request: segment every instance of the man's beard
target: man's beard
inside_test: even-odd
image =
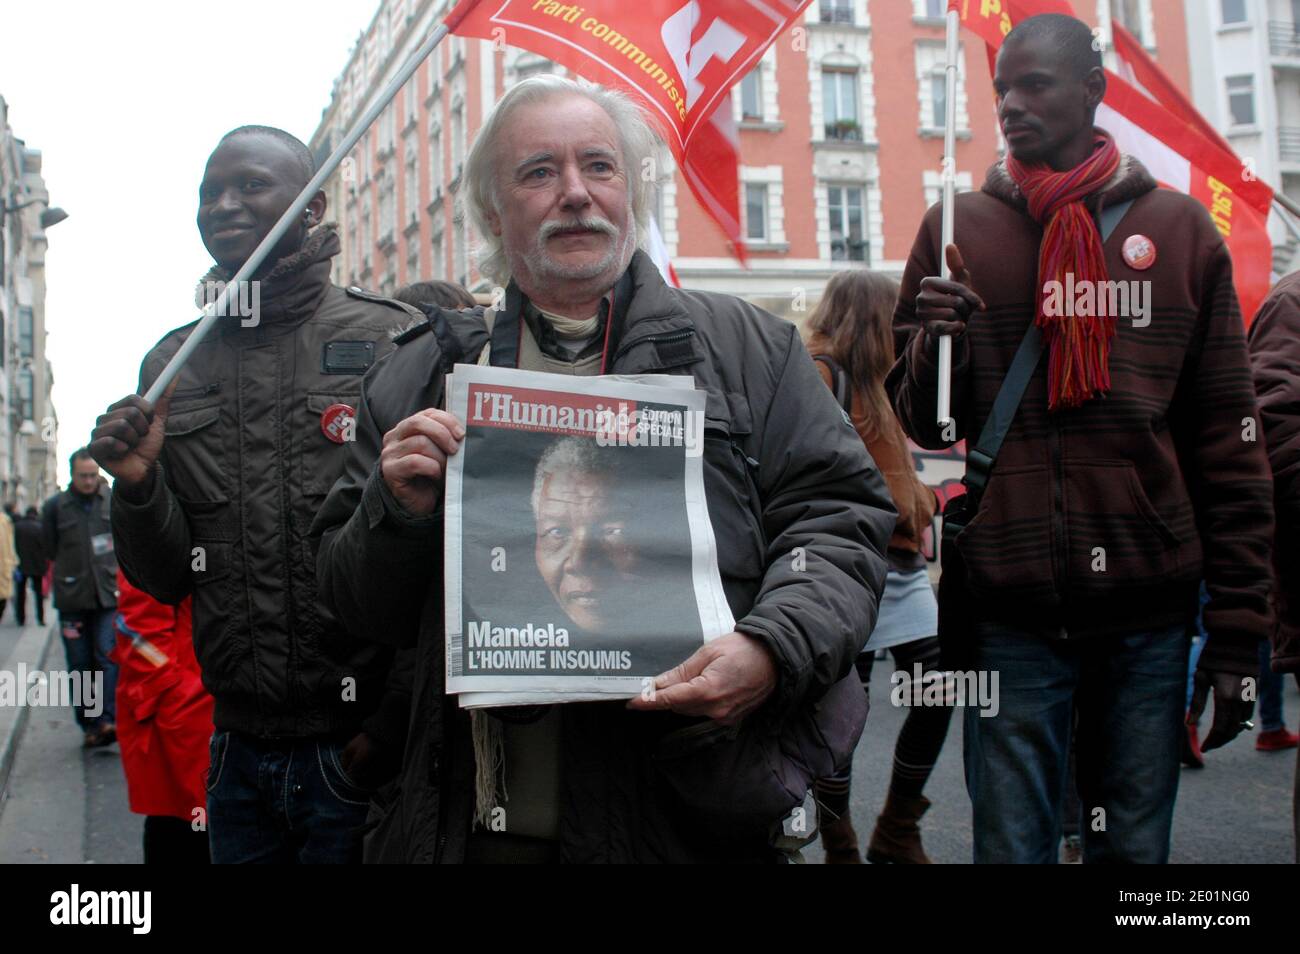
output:
[[[536,280],[586,281],[601,276],[617,264],[624,264],[635,241],[635,225],[629,208],[627,231],[620,244],[618,228],[604,217],[594,215],[569,221],[545,222],[539,229],[536,245],[522,256],[530,275]],[[578,265],[565,265],[553,259],[545,247],[549,238],[560,232],[572,229],[586,229],[608,235],[611,239],[607,252],[595,261]]]

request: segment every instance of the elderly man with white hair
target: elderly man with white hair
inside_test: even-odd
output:
[[[546,75],[518,83],[496,105],[472,146],[462,190],[482,241],[481,271],[506,290],[499,310],[439,311],[398,338],[399,347],[368,374],[345,474],[335,485],[314,523],[319,583],[330,608],[353,634],[416,649],[411,721],[399,792],[377,803],[367,858],[405,861],[608,862],[781,860],[792,846],[784,816],[804,798],[809,773],[849,757],[866,712],[861,689],[848,674],[874,623],[886,570],[884,551],[896,517],[884,482],[806,355],[794,326],[731,296],[669,288],[640,245],[661,144],[640,109],[617,92]],[[443,406],[445,375],[457,361],[574,375],[665,373],[690,375],[707,396],[704,461],[706,491],[721,575],[736,627],[658,678],[652,699],[517,709],[470,718],[445,691],[443,656],[442,492],[447,456],[457,452],[465,429]],[[477,741],[488,722],[504,737],[504,766],[497,766]],[[505,831],[481,824],[485,791],[503,797]]]

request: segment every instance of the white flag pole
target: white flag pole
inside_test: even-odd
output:
[[[946,14],[945,72],[945,121],[944,152],[942,168],[942,199],[941,240],[939,252],[940,274],[944,273],[946,248],[954,241],[955,143],[956,121],[956,104],[960,18],[957,10],[949,8]],[[946,424],[950,419],[952,362],[952,337],[944,334],[939,339],[937,413],[937,424]]]
[[[372,104],[347,133],[332,153],[222,291],[219,297],[203,309],[201,320],[147,391],[145,399],[155,403],[221,315],[226,315],[229,302],[237,296],[239,288],[254,274],[272,250],[364,133],[424,60],[449,32],[447,24],[444,20],[408,59]]]

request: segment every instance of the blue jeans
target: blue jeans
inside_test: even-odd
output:
[[[359,863],[361,858],[361,827],[366,820],[370,795],[345,775],[338,761],[344,743],[321,737],[301,739],[262,739],[235,731],[217,730],[210,741],[211,760],[207,782],[207,809],[212,863]]]
[[[992,623],[976,623],[975,668],[998,673],[998,712],[987,718],[971,705],[965,711],[965,772],[973,810],[975,863],[1056,863],[1062,832],[1062,809],[1073,717],[1077,706],[1076,764],[1085,862],[1166,863],[1177,787],[1188,648],[1187,625],[1076,642],[1054,640]]]
[[[1280,673],[1274,673],[1271,668],[1271,645],[1269,640],[1261,640],[1259,648],[1260,670],[1260,684],[1258,696],[1261,731],[1273,731],[1285,728],[1283,695],[1284,689],[1284,676]]]
[[[113,627],[114,608],[90,611],[60,613],[60,628],[69,672],[83,672],[93,674],[97,671],[103,672],[101,698],[87,699],[83,693],[82,706],[73,708],[76,722],[86,733],[103,725],[115,723],[116,686],[118,667],[109,656],[115,646],[115,633]],[[76,636],[70,638],[68,632],[76,632]]]

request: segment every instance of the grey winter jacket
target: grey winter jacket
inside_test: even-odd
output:
[[[670,289],[646,254],[637,251],[620,288],[630,287],[629,305],[612,316],[609,373],[689,373],[706,393],[705,484],[724,588],[739,630],[760,639],[777,660],[779,687],[763,708],[749,718],[770,732],[808,712],[847,673],[873,628],[886,573],[885,549],[896,519],[886,486],[802,347],[795,327],[730,296]],[[377,471],[384,432],[420,409],[442,406],[444,374],[456,361],[474,361],[489,340],[481,308],[435,314],[426,325],[399,338],[399,348],[366,376],[359,413],[358,438],[311,531],[319,539],[318,575],[327,605],[354,634],[417,647],[411,719],[400,790],[374,835],[385,860],[461,861],[470,829],[474,768],[468,718],[444,692],[441,512],[418,519],[401,510]],[[666,712],[632,712],[619,703],[575,703],[562,707],[561,858],[573,862],[771,860],[771,819],[741,824],[745,805],[735,805],[734,826],[699,807],[717,792],[691,791],[701,778],[715,777],[734,752],[726,728]],[[512,282],[495,328],[517,327],[524,300]],[[790,558],[796,546],[805,548],[806,569]]]

